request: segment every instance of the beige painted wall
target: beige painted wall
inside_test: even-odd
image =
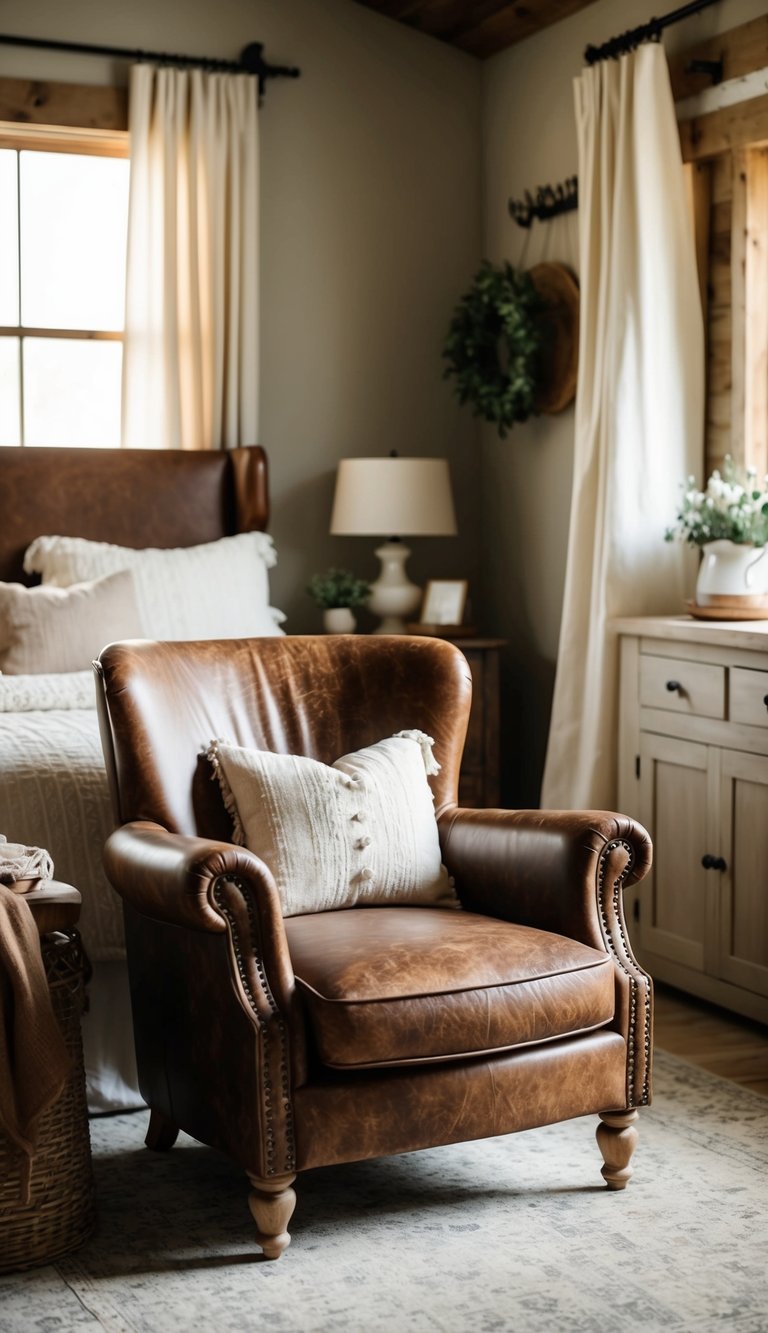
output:
[[[263,41],[270,62],[300,66],[301,78],[269,84],[261,118],[262,258],[262,442],[269,451],[273,505],[272,529],[280,556],[272,581],[274,601],[288,612],[291,632],[316,630],[321,618],[303,592],[310,574],[335,562],[375,578],[374,541],[329,537],[328,530],[335,467],[340,457],[389,453],[447,455],[451,461],[460,529],[458,539],[415,539],[409,568],[414,578],[469,576],[476,591],[480,583],[476,538],[479,497],[479,434],[470,416],[458,409],[441,374],[440,347],[456,295],[466,286],[480,258],[482,194],[480,180],[481,65],[476,60],[377,16],[349,0],[129,0],[2,0],[0,26],[5,33],[234,58],[249,41]],[[0,74],[78,82],[127,82],[126,67],[105,59],[0,46]]]
[[[573,450],[574,413],[572,408],[557,417],[542,417],[516,427],[502,442],[491,428],[483,428],[481,525],[484,533],[484,597],[488,623],[510,642],[505,656],[503,712],[506,798],[513,804],[537,804],[545,753],[564,584]],[[572,213],[524,232],[507,215],[507,200],[577,173],[577,154],[572,85],[582,67],[584,46],[599,43],[676,6],[650,4],[648,0],[600,0],[577,14],[483,64],[484,253],[495,262],[504,258],[527,267],[542,260],[559,260],[578,270],[577,214]],[[664,42],[670,52],[768,12],[765,0],[722,0],[719,4],[666,30]]]

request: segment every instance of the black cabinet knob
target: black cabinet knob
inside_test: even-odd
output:
[[[668,680],[666,683],[666,689],[670,692],[676,692],[680,694],[684,693],[682,684],[678,681],[674,680]]]
[[[714,869],[721,872],[725,871],[727,867],[725,860],[721,857],[716,857],[711,854],[705,854],[702,858],[701,865],[706,869]]]
[[[763,702],[767,709],[768,709],[768,694],[763,697]]]

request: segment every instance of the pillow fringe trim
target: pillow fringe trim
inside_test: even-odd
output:
[[[211,742],[206,752],[206,757],[210,762],[212,766],[211,780],[217,780],[221,791],[225,808],[233,822],[233,840],[238,846],[246,846],[245,831],[241,822],[235,799],[220,762],[218,745],[227,743],[220,739]]]

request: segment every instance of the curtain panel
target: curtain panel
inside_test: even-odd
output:
[[[129,117],[131,155],[123,383],[122,446],[203,449],[253,444],[258,438],[258,81],[247,74],[209,74],[199,69],[183,70],[140,64],[131,70]]]
[[[678,133],[665,53],[660,44],[648,44],[631,54],[587,68],[575,82],[579,166],[580,356],[576,405],[574,471],[564,601],[553,704],[541,804],[553,808],[616,808],[618,646],[608,627],[613,616],[682,613],[690,564],[683,546],[665,543],[664,530],[674,519],[682,480],[701,469],[704,420],[704,339],[692,224],[687,204]]]

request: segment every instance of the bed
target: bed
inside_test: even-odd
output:
[[[89,1109],[96,1114],[143,1105],[137,1089],[120,901],[104,877],[100,851],[113,824],[95,707],[95,685],[89,661],[110,638],[199,638],[280,633],[280,613],[269,606],[267,570],[275,559],[266,530],[268,515],[267,459],[262,448],[255,446],[219,452],[30,448],[0,448],[0,832],[11,841],[46,847],[53,859],[57,878],[73,884],[82,892],[81,934],[93,971],[83,1029]]]

